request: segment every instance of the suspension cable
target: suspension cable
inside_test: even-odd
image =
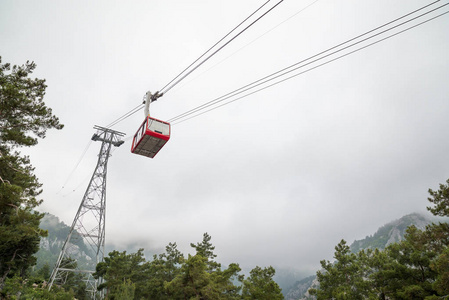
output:
[[[248,46],[252,44],[264,36],[268,34],[285,23],[310,7],[318,2],[320,0],[314,0],[313,2],[302,8],[298,11],[289,17],[270,29],[240,48],[217,63],[198,75],[196,78],[203,75],[205,73],[206,73],[218,65],[222,63],[234,55]],[[190,82],[196,79],[194,78],[189,82]],[[186,84],[185,85],[189,83],[185,83]]]
[[[343,48],[335,51],[302,65],[298,66],[299,65],[329,51],[348,43],[399,20],[402,19],[439,1],[436,1],[432,3],[399,18],[385,24],[347,41],[310,57],[297,63],[262,78],[224,95],[199,106],[175,117],[167,121],[170,122],[180,120],[216,104],[224,101],[228,99],[267,83],[273,80],[304,67],[318,61],[354,46],[393,29],[403,25],[439,9],[449,4],[445,4],[439,7],[408,20],[398,25],[396,25],[379,33],[373,35]],[[434,19],[433,18],[418,24],[420,25]],[[417,26],[413,26],[401,32],[401,33],[412,28]],[[259,91],[266,88],[262,88],[256,91]],[[254,93],[251,93],[243,97],[245,97]],[[284,79],[277,83],[285,81]],[[294,77],[300,75],[298,74],[293,76]],[[377,42],[370,44],[371,46]],[[328,63],[324,63],[319,66],[323,65]],[[227,103],[233,102],[232,100]],[[362,47],[362,49],[367,47]],[[440,15],[436,17],[442,16]],[[395,34],[391,36],[397,35]],[[311,69],[317,68],[315,67]],[[221,105],[217,107],[223,106]],[[210,109],[209,111],[214,109]]]
[[[437,10],[449,4],[445,4],[432,10],[378,33],[340,49],[325,55],[312,61],[310,60],[362,37],[409,16],[434,4],[441,1],[437,0],[405,15],[366,32],[301,61],[255,81],[231,92],[203,104],[168,120],[170,122],[172,122],[180,120],[216,104],[224,101],[267,83],[278,78],[318,61],[370,39],[414,20],[427,14]],[[142,108],[143,104],[140,104],[106,126],[106,128],[112,127],[136,113]],[[260,7],[231,31],[224,37],[196,60],[186,70],[196,62],[236,29],[270,1],[269,0]],[[166,92],[177,84],[202,64],[208,59],[215,54],[232,41],[232,39],[223,46],[217,50],[187,74],[169,87]],[[232,38],[234,39],[282,2],[282,0],[235,36]],[[185,71],[185,70],[164,87],[165,88]],[[306,61],[311,61],[306,64],[300,65]],[[255,92],[265,89],[266,88],[261,88]],[[228,103],[233,102],[236,100],[227,102]],[[207,110],[208,111],[215,109],[215,108]],[[251,95],[251,93],[243,97]],[[216,108],[223,106],[221,105]]]
[[[118,118],[114,121],[110,123],[110,124],[106,126],[106,128],[110,128],[115,125],[129,117],[137,112],[142,109],[143,104],[140,104],[122,116]]]
[[[188,72],[185,74],[180,78],[169,86],[168,85],[181,75],[183,72],[187,70],[190,66],[187,68],[176,77],[168,84],[162,89],[159,91],[163,94],[167,93],[170,90],[184,79],[208,60],[217,53],[234,40],[244,32],[265,16],[275,8],[281,3],[285,0],[281,0],[263,14],[233,37],[223,45],[203,60]],[[215,45],[214,46],[204,53],[200,58],[203,56],[212,49]],[[231,31],[232,32],[233,31],[243,23],[243,22]],[[197,61],[200,59],[197,59],[192,65]],[[224,38],[220,40],[221,42]],[[262,7],[266,4],[267,3],[265,3]],[[256,12],[260,9],[261,8],[259,8]],[[249,18],[250,17],[248,17],[245,21]]]
[[[227,37],[245,22],[255,14],[261,9],[268,3],[272,0],[269,0],[266,2],[255,11],[246,18],[229,32],[222,38],[206,51],[199,57],[181,72],[174,78],[161,89],[159,90],[162,91],[174,81],[178,78],[186,71],[191,67],[203,57],[210,51]]]
[[[213,53],[210,55],[199,64],[179,79],[178,78],[221,42],[244,23],[258,12],[266,5],[272,0],[268,0],[235,27],[222,38],[199,57],[191,64],[186,68],[167,84],[158,92],[154,95],[158,95],[152,100],[155,101],[160,97],[171,89],[190,74],[209,59],[241,34],[267,14],[282,2],[283,0],[280,1],[274,6],[236,35],[230,40]],[[134,114],[142,108],[143,104],[140,105],[132,109],[128,112],[122,116],[118,118],[105,127],[110,128]],[[174,84],[173,82],[177,79],[178,79]],[[170,86],[168,85],[173,84]]]
[[[190,117],[181,120],[172,124],[173,125],[179,124],[183,122],[194,118],[206,113],[214,110],[231,103],[271,87],[288,80],[308,72],[337,60],[359,51],[371,46],[388,39],[409,30],[442,16],[449,13],[449,10],[441,14],[424,21],[418,24],[411,26],[410,27],[381,39],[347,53],[318,65],[311,68],[278,81],[269,85],[256,90],[244,95],[237,98],[214,107]]]

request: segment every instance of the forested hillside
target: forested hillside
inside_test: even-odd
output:
[[[351,244],[350,248],[353,253],[356,253],[363,249],[383,249],[390,244],[399,242],[403,240],[406,233],[407,228],[412,225],[419,229],[423,230],[428,225],[432,223],[435,219],[428,215],[421,214],[417,213],[412,213],[414,214],[407,215],[397,220],[391,222],[381,227],[372,235],[368,236],[364,239],[360,240],[356,240]]]
[[[383,245],[378,241],[383,241],[386,245],[384,249],[377,248],[373,249],[369,244],[363,244],[369,247],[353,253],[344,239],[335,247],[334,261],[322,260],[321,265],[322,269],[316,273],[318,284],[307,292],[319,299],[422,299],[426,300],[447,299],[449,295],[449,224],[445,222],[432,223],[421,229],[413,225],[408,227],[402,240],[396,242],[388,241],[406,227],[404,222],[398,222],[395,229],[381,228],[378,232],[377,238],[367,238],[378,246]],[[435,216],[449,217],[449,178],[445,184],[440,184],[439,190],[429,189],[429,201],[432,205],[426,208]],[[422,219],[407,215],[405,219],[417,219],[422,227]],[[386,238],[389,231],[390,238]]]
[[[36,269],[40,269],[46,264],[52,267],[55,265],[62,248],[62,246],[68,235],[70,227],[60,221],[58,217],[48,213],[47,212],[41,221],[40,228],[48,231],[48,237],[41,238],[39,250],[36,254],[37,260]],[[83,266],[93,261],[94,255],[91,250],[87,248],[82,239],[77,239],[77,243],[74,247],[70,247],[72,250],[71,256],[77,260],[79,266]]]
[[[432,223],[435,219],[428,215],[414,213],[388,223],[382,226],[373,234],[368,236],[364,239],[354,241],[350,246],[351,252],[356,253],[363,249],[385,249],[388,245],[402,241],[406,233],[407,228],[412,225],[422,230],[428,225]],[[70,227],[60,221],[57,217],[47,213],[41,221],[41,228],[48,231],[48,236],[41,239],[40,249],[36,255],[37,261],[36,270],[40,269],[48,263],[52,269],[61,250],[62,244],[65,240],[69,231]],[[292,287],[283,289],[283,293],[286,299],[295,300],[303,298],[313,283],[317,283],[316,275],[297,281]],[[80,250],[73,254],[77,259],[81,265],[90,261],[89,252],[84,243],[81,243],[74,248]],[[136,254],[126,254],[126,252],[122,252],[126,257]],[[288,278],[282,278],[282,281],[288,281]],[[289,279],[294,281],[294,278]]]
[[[145,260],[142,248],[136,253],[129,254],[125,251],[121,252],[115,251],[110,252],[103,262],[98,264],[94,278],[102,277],[106,282],[99,286],[99,290],[103,290],[109,299],[153,299],[157,300],[182,299],[262,299],[271,300],[284,299],[279,286],[273,279],[276,270],[271,266],[262,268],[258,266],[252,269],[247,277],[240,273],[241,269],[237,263],[232,263],[223,268],[216,260],[217,255],[213,253],[215,248],[211,242],[211,236],[205,233],[201,242],[195,244],[191,242],[190,246],[195,249],[195,254],[186,256],[178,250],[176,243],[170,243],[166,247],[166,252],[155,256],[149,261]]]
[[[197,254],[185,257],[177,248],[176,243],[170,243],[166,248],[166,252],[152,257],[147,261],[142,248],[136,252],[119,251],[111,250],[103,262],[98,264],[95,276],[104,278],[106,282],[99,287],[108,294],[108,299],[180,299],[189,298],[196,295],[202,295],[207,299],[265,299],[283,299],[281,288],[274,280],[275,270],[272,266],[262,268],[257,266],[250,271],[246,279],[238,264],[234,263],[224,268],[217,262],[210,236],[206,232],[201,243],[191,244]],[[70,228],[56,217],[47,213],[42,220],[41,228],[48,231],[48,236],[41,239],[40,249],[36,255],[38,259],[35,271],[46,270],[54,266]],[[82,242],[72,248],[77,249],[72,254],[81,266],[93,260],[88,256],[89,250]],[[80,278],[73,277],[71,281],[76,299],[84,299],[83,288],[79,289],[80,283]],[[66,285],[66,289],[70,289],[70,285]]]
[[[355,254],[362,250],[371,249],[384,249],[389,245],[403,241],[407,233],[407,228],[414,226],[418,229],[423,230],[433,222],[444,221],[448,219],[444,218],[436,218],[431,216],[418,213],[413,213],[388,223],[380,227],[374,234],[367,236],[363,239],[354,241],[350,247],[350,251]],[[299,281],[298,281],[290,288],[284,291],[284,294],[287,300],[307,299],[308,291],[313,285],[318,283],[316,276],[311,276]]]

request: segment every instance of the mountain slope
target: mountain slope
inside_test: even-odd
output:
[[[48,213],[46,213],[40,224],[40,228],[48,231],[48,236],[45,238],[41,238],[39,251],[36,254],[37,260],[36,269],[39,269],[47,263],[51,268],[55,265],[66,239],[70,230],[70,227],[60,221],[58,217]],[[74,246],[71,255],[72,257],[77,259],[79,267],[85,265],[94,260],[94,256],[92,252],[84,243],[80,238],[79,240]]]
[[[388,223],[380,228],[372,235],[360,240],[355,240],[350,246],[351,252],[356,253],[363,249],[367,249],[369,248],[374,249],[376,248],[383,249],[390,244],[399,242],[404,239],[404,236],[408,227],[412,225],[416,226],[419,229],[425,229],[426,226],[434,222],[442,221],[441,219],[437,219],[430,216],[426,216],[418,213],[412,213],[414,214],[407,215],[397,220]],[[284,294],[286,300],[311,299],[315,299],[309,297],[307,291],[310,288],[317,285],[316,276],[311,276],[295,283],[290,289],[285,291]]]
[[[427,216],[421,215],[423,214],[413,213],[414,214],[407,215],[397,220],[391,222],[379,228],[376,233],[361,240],[356,240],[352,243],[350,247],[352,252],[356,253],[363,249],[373,249],[377,248],[379,249],[383,249],[390,244],[399,242],[399,241],[403,240],[407,228],[412,225],[416,226],[419,229],[423,230],[427,225],[431,224],[434,220]]]

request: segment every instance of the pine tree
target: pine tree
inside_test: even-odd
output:
[[[336,246],[334,256],[335,260],[334,264],[326,260],[321,261],[321,265],[324,271],[317,271],[317,277],[320,284],[319,289],[313,289],[309,290],[310,293],[316,295],[318,299],[374,299],[376,297],[371,288],[371,283],[366,279],[370,273],[369,262],[370,256],[362,250],[357,254],[351,253],[350,249],[345,240],[341,240],[341,242]]]
[[[242,295],[242,299],[247,300],[252,300],[250,299],[259,300],[279,300],[284,299],[282,294],[281,289],[277,283],[272,279],[275,274],[275,270],[272,266],[263,269],[258,266],[250,271],[250,277],[243,281]]]
[[[153,255],[153,260],[149,262],[148,267],[145,271],[145,278],[146,278],[142,293],[146,299],[165,300],[173,299],[172,295],[164,287],[164,283],[171,282],[180,272],[180,267],[184,262],[184,256],[177,248],[177,243],[170,243],[166,247],[166,252],[158,255]]]
[[[431,263],[431,269],[437,272],[437,277],[432,287],[442,296],[449,297],[449,223],[439,223],[428,226],[426,232],[430,247],[440,255]],[[436,191],[429,189],[429,193],[431,196],[427,200],[436,206],[427,208],[430,212],[436,216],[442,216],[449,217],[449,178],[445,184],[439,184],[440,189]]]
[[[445,184],[441,184],[439,185],[440,189],[436,191],[431,190],[430,188],[428,192],[432,196],[428,198],[428,201],[434,204],[436,206],[432,207],[427,207],[427,208],[430,212],[436,216],[449,216],[449,179],[448,179]]]
[[[391,244],[383,250],[363,250],[355,254],[350,252],[344,240],[336,247],[335,257],[336,261],[332,263],[325,261],[321,262],[324,271],[317,272],[317,276],[320,286],[316,289],[308,290],[311,294],[316,295],[318,299],[423,299],[427,300],[440,299],[445,299],[449,297],[449,223],[440,223],[428,225],[425,230],[420,230],[413,226],[408,227],[403,241]],[[446,185],[441,183],[438,191],[429,190],[430,196],[428,200],[435,205],[427,208],[436,216],[449,216],[449,179]]]
[[[39,224],[43,215],[33,210],[43,202],[36,197],[42,192],[41,185],[33,173],[34,169],[27,156],[23,156],[15,149],[19,147],[36,145],[39,138],[44,138],[47,130],[51,128],[62,129],[63,126],[43,101],[46,87],[45,80],[28,78],[37,65],[33,62],[28,62],[22,66],[12,66],[8,63],[2,64],[0,56],[0,292],[3,288],[6,279],[16,276],[23,277],[28,268],[36,263],[36,258],[32,255],[38,251],[40,238],[46,235],[46,231],[40,229]]]
[[[126,254],[126,251],[120,252],[115,250],[109,253],[109,256],[104,258],[104,261],[96,265],[96,272],[92,275],[96,278],[102,277],[106,282],[98,287],[99,290],[106,289],[106,294],[109,299],[120,299],[119,294],[124,291],[120,290],[125,287],[128,280],[134,284],[134,288],[133,292],[138,299],[140,299],[141,284],[142,286],[145,280],[144,273],[145,275],[145,270],[148,266],[144,258],[143,249],[139,249],[137,253]]]
[[[213,260],[216,256],[213,252],[215,248],[210,242],[211,238],[206,232],[201,243],[191,244],[198,252],[194,255],[190,255],[186,258],[177,248],[176,243],[169,243],[165,253],[153,256],[153,261],[146,262],[141,248],[137,253],[129,254],[125,252],[112,251],[103,261],[97,265],[94,277],[103,277],[105,283],[98,288],[106,290],[107,299],[124,299],[132,296],[136,299],[175,300],[195,299],[209,300],[216,299],[231,300],[252,299],[269,300],[283,299],[281,289],[273,279],[275,272],[273,267],[263,268],[257,267],[252,270],[249,278],[244,281],[244,275],[240,275],[241,269],[238,264],[234,263],[229,264],[228,268],[222,270],[219,264]]]
[[[207,232],[203,234],[203,239],[201,243],[197,243],[196,245],[192,243],[189,245],[192,247],[196,250],[196,254],[201,256],[207,259],[208,271],[210,272],[217,269],[221,267],[221,265],[213,260],[218,256],[212,252],[216,249],[215,248],[210,241],[211,237]]]

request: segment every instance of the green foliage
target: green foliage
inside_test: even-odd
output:
[[[46,87],[44,79],[32,79],[28,77],[36,67],[36,63],[27,61],[25,65],[19,66],[14,65],[11,70],[10,63],[2,64],[0,56],[0,84],[1,88],[0,93],[0,139],[5,143],[16,146],[31,146],[37,144],[37,137],[41,138],[45,138],[47,129],[55,128],[62,129],[63,125],[59,123],[59,119],[52,114],[52,110],[46,106],[43,100]],[[30,135],[31,132],[35,137]]]
[[[441,295],[449,295],[449,247],[446,247],[442,253],[432,262],[431,267],[438,275],[436,280],[433,284],[433,288]]]
[[[71,291],[75,295],[76,299],[80,300],[87,299],[86,286],[84,279],[85,278],[83,274],[72,272],[68,272],[66,275],[65,282],[62,286],[63,290]],[[68,258],[62,259],[61,265],[68,269],[76,269],[78,265],[74,259]]]
[[[132,281],[128,279],[129,280],[125,280],[119,287],[116,294],[117,294],[116,298],[122,300],[133,300],[134,298],[135,291],[136,287],[134,283],[132,283]]]
[[[75,294],[74,294],[72,290],[67,291],[62,288],[58,287],[52,288],[52,291],[48,291],[44,283],[43,282],[37,283],[32,280],[24,279],[18,276],[6,278],[3,289],[0,293],[0,299],[37,299],[60,300],[71,300],[75,299]],[[77,299],[83,299],[81,298],[76,298]]]
[[[449,225],[445,223],[427,225],[426,230],[420,230],[413,226],[408,227],[403,241],[391,244],[383,250],[375,249],[362,250],[356,254],[350,252],[344,241],[337,245],[334,258],[337,260],[333,263],[326,261],[321,262],[324,271],[317,272],[317,277],[320,284],[320,288],[308,290],[311,294],[316,295],[318,299],[443,299],[449,298]],[[437,206],[428,209],[438,216],[448,216],[449,208],[449,185],[440,185],[440,190],[436,191],[428,190],[432,197],[428,200]]]
[[[363,250],[356,254],[352,253],[343,239],[335,248],[334,258],[337,260],[334,264],[327,261],[321,261],[321,265],[325,272],[317,271],[317,278],[320,283],[320,289],[309,290],[310,293],[316,295],[318,299],[375,299],[376,297],[371,288],[367,283],[365,279],[369,274],[369,269],[367,265],[368,256]]]
[[[272,279],[275,274],[275,269],[271,266],[263,269],[258,266],[250,271],[250,277],[243,281],[242,295],[242,299],[248,300],[252,299],[256,300],[279,300],[284,299],[280,288],[277,283]]]
[[[221,267],[221,265],[213,260],[218,256],[214,254],[213,251],[216,248],[210,243],[211,237],[207,232],[203,234],[203,239],[201,243],[197,243],[196,245],[192,243],[189,245],[192,247],[196,250],[196,254],[206,258],[207,260],[208,271],[212,271]]]
[[[153,256],[153,260],[149,263],[145,273],[146,282],[143,288],[144,290],[143,294],[150,299],[171,299],[171,293],[164,288],[164,283],[172,281],[180,272],[180,267],[185,261],[183,254],[177,249],[176,243],[170,243],[166,248],[166,253]]]
[[[119,296],[122,293],[123,283],[129,281],[135,284],[135,291],[142,284],[145,279],[144,274],[148,264],[144,264],[145,260],[143,253],[143,249],[139,249],[137,253],[127,254],[126,251],[121,252],[113,251],[109,253],[109,257],[105,257],[103,262],[98,263],[93,277],[98,278],[102,277],[106,282],[102,284],[98,287],[99,290],[106,289],[107,291],[108,299],[120,299]]]
[[[403,299],[422,299],[426,296],[431,296],[434,292],[431,282],[435,280],[437,276],[436,272],[430,268],[431,261],[437,257],[437,253],[428,248],[425,233],[412,225],[408,230],[404,241],[391,245],[386,249],[387,253],[394,263],[392,265],[393,268],[389,271],[391,280],[386,285],[386,292]]]
[[[46,86],[45,80],[28,78],[37,65],[29,62],[22,66],[15,66],[11,68],[10,64],[2,64],[0,59],[0,291],[4,289],[5,281],[9,278],[17,278],[26,276],[26,271],[35,264],[36,258],[32,255],[38,251],[40,238],[47,235],[46,231],[39,228],[39,223],[43,215],[33,211],[43,201],[36,198],[41,192],[41,185],[33,173],[34,169],[27,156],[22,156],[15,148],[22,146],[32,146],[37,144],[38,138],[44,138],[47,130],[51,128],[61,129],[63,127],[43,101]]]
[[[282,299],[281,289],[272,279],[275,272],[273,267],[263,269],[257,267],[251,271],[251,275],[243,284],[244,293],[241,284],[236,285],[236,281],[242,283],[244,276],[239,274],[241,270],[238,264],[232,263],[225,269],[221,270],[221,265],[213,260],[217,256],[212,252],[215,248],[211,243],[211,238],[206,232],[201,243],[191,244],[197,253],[186,258],[177,248],[176,243],[169,243],[165,253],[153,256],[153,260],[148,262],[144,259],[142,248],[136,253],[130,254],[114,251],[110,252],[103,262],[98,264],[94,276],[97,278],[101,277],[106,281],[98,288],[106,291],[107,299],[153,299],[157,300],[180,299],[227,299],[231,300],[244,299]]]
[[[428,198],[428,201],[434,204],[436,206],[432,207],[428,207],[426,208],[436,216],[449,216],[449,179],[448,179],[445,184],[441,184],[439,185],[440,189],[436,191],[431,190],[430,188],[428,192],[432,196]]]
[[[185,263],[181,266],[179,274],[172,281],[164,283],[164,287],[171,296],[175,299],[187,299],[196,298],[200,299],[207,294],[211,297],[212,295],[216,296],[215,290],[213,285],[211,285],[211,275],[206,272],[207,264],[206,266],[207,258],[200,255],[196,255],[192,256],[190,254]]]
[[[30,280],[31,280],[35,283],[39,284],[43,283],[49,279],[51,274],[51,269],[49,264],[47,263],[42,266],[42,267],[31,273]]]
[[[208,271],[207,257],[197,254],[195,255],[189,255],[188,259],[181,266],[179,274],[171,281],[164,284],[164,287],[172,298],[173,299],[239,299],[239,290],[241,289],[233,284],[233,278],[241,279],[238,274],[241,270],[237,264],[230,264],[228,268],[223,271],[220,268],[212,272]]]

